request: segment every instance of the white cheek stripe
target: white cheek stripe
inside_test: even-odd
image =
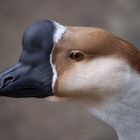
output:
[[[57,73],[55,65],[52,63],[52,54],[54,49],[54,47],[50,56],[50,62],[52,69],[53,73],[52,84],[52,91],[54,94],[54,89],[55,83],[57,79]]]
[[[55,32],[53,36],[53,39],[54,43],[58,43],[58,42],[62,37],[65,32],[66,32],[67,28],[64,26],[54,21],[53,20],[54,25],[56,28]]]
[[[54,21],[53,22],[56,29],[55,28],[55,32],[53,36],[53,42],[54,44],[57,43],[58,43],[58,42],[62,37],[65,32],[66,32],[67,28],[65,26],[61,25],[58,23]],[[50,63],[53,71],[52,86],[52,91],[54,94],[54,89],[57,78],[57,73],[55,64],[53,64],[52,59],[53,56],[52,56],[55,45],[54,45],[52,51],[50,55]]]

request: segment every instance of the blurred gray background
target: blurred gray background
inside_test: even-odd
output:
[[[20,55],[21,51],[21,43],[22,35],[27,26],[36,21],[44,19],[50,19],[55,20],[60,23],[66,25],[93,26],[99,27],[103,28],[124,39],[130,42],[137,47],[140,48],[140,1],[138,0],[10,0],[0,0],[0,71],[16,63]],[[116,136],[114,132],[111,128],[90,115],[90,114],[77,106],[73,104],[69,104],[65,103],[58,104],[48,103],[44,100],[38,99],[16,99],[0,97],[0,140],[32,140],[30,139],[39,140],[85,140],[114,140]]]

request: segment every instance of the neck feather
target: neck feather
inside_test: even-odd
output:
[[[92,105],[89,107],[88,105],[88,110],[93,114],[113,127],[116,131],[119,137],[119,140],[130,140],[134,139],[135,140],[139,140],[140,138],[140,132],[139,134],[140,128],[140,75],[135,73],[135,74],[132,75],[131,81],[128,82],[127,88],[126,88],[118,93],[119,96],[114,98],[114,97],[107,99],[102,103],[98,105]]]

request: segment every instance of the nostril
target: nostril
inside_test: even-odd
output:
[[[14,81],[15,81],[15,77],[11,76],[9,76],[5,78],[4,77],[3,84],[5,86]]]

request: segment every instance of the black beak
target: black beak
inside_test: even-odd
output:
[[[53,35],[55,28],[52,22],[47,20],[45,21],[41,21],[34,24],[29,27],[25,32],[23,36],[23,50],[20,58],[18,63],[14,66],[13,67],[6,70],[0,74],[0,96],[19,97],[46,97],[52,95],[53,95],[52,90],[52,81],[53,75],[52,68],[50,62],[50,55],[52,51],[53,45]]]
[[[32,67],[24,65],[20,63],[19,63],[12,67],[6,70],[2,73],[0,75],[0,96],[18,97],[37,97],[41,98],[46,97],[52,95],[51,83],[52,76],[51,69],[49,68],[47,68],[49,73],[45,75],[45,71],[43,69],[41,70],[41,68],[33,69],[32,68]],[[40,75],[40,71],[43,71],[42,72]],[[43,73],[44,72],[44,75]]]

